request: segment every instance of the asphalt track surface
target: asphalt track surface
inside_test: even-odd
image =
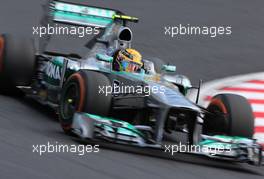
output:
[[[194,82],[201,78],[207,81],[227,76],[252,72],[263,71],[264,41],[263,31],[264,27],[263,17],[264,13],[264,2],[260,0],[198,0],[154,0],[136,0],[130,1],[118,0],[100,1],[88,1],[92,5],[97,5],[120,9],[129,14],[137,16],[141,19],[140,24],[132,26],[134,33],[134,47],[141,50],[143,55],[156,56],[162,58],[166,61],[177,65],[178,72],[188,75]],[[0,96],[0,178],[80,178],[86,177],[93,178],[164,178],[217,178],[263,178],[263,167],[255,167],[244,164],[236,164],[228,162],[214,161],[199,157],[179,154],[173,157],[166,156],[161,152],[122,148],[117,151],[115,146],[109,149],[101,148],[99,153],[92,153],[81,156],[70,153],[58,153],[39,155],[32,152],[32,145],[58,142],[66,144],[76,144],[80,143],[64,135],[52,111],[27,99],[12,97]],[[43,0],[9,0],[0,2],[0,32],[5,32],[32,35],[32,26],[36,26],[41,16],[41,4]],[[170,38],[164,35],[164,26],[174,26],[180,23],[199,25],[232,25],[232,36],[215,38],[205,37],[188,37]],[[59,50],[63,46],[70,48],[73,41],[67,43],[59,42],[48,48]],[[79,47],[76,51],[84,53],[87,49]],[[74,39],[81,44],[84,40]]]

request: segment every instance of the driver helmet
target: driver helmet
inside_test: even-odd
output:
[[[141,69],[143,65],[142,58],[141,54],[136,50],[134,49],[129,48],[127,49],[122,49],[118,51],[115,58],[114,59],[114,67],[113,65],[114,70],[118,71],[135,72],[136,72]]]

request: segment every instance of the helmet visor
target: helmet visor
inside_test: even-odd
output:
[[[122,67],[123,71],[130,72],[136,72],[140,69],[140,65],[136,63],[126,60],[124,60],[120,63],[122,63]]]

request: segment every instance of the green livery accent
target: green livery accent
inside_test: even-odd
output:
[[[112,63],[113,59],[113,57],[107,55],[101,54],[96,54],[96,57],[98,60],[107,62]]]
[[[61,67],[63,67],[64,59],[64,57],[55,57],[52,62],[54,65]]]
[[[94,26],[99,27],[105,27],[114,22],[113,16],[117,13],[113,10],[108,9],[79,5],[55,1],[54,0],[51,15],[52,15],[54,21],[65,23],[70,23],[78,25]]]
[[[167,72],[176,72],[176,66],[170,65],[163,65],[162,67],[162,71],[163,70]]]
[[[107,9],[100,8],[87,6],[82,5],[78,5],[74,4],[61,2],[55,1],[54,4],[54,9],[57,10],[68,12],[76,13],[81,14],[89,15],[94,16],[98,16],[108,18],[112,18],[114,14],[115,16],[115,11]]]
[[[249,142],[253,140],[251,140],[243,137],[233,136],[216,135],[215,134],[214,138],[218,138],[219,140],[223,140],[223,143],[222,141],[218,141],[210,139],[207,139],[199,143],[201,144],[198,145],[205,146],[211,148],[222,148],[229,149],[237,147],[237,143],[238,144],[241,142]]]
[[[66,13],[62,11],[57,11],[53,13],[54,19],[56,21],[61,22],[65,22],[82,25],[92,26],[105,27],[113,22],[113,20],[111,19],[107,19],[100,17],[94,17],[87,15],[82,15],[71,13]]]
[[[101,124],[95,124],[106,129],[107,131],[112,132],[116,132],[122,134],[131,136],[135,136],[135,137],[139,136],[143,138],[145,138],[144,134],[137,129],[131,124],[127,122],[121,120],[113,119],[115,118],[104,117],[92,114],[85,113],[85,117],[86,116],[93,119],[101,121],[105,121],[103,120],[110,122],[110,124],[105,123]]]

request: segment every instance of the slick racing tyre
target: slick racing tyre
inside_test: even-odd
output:
[[[212,98],[210,103],[207,108],[212,114],[206,114],[205,116],[203,128],[203,133],[212,135],[217,134],[222,134],[232,136],[239,136],[243,137],[252,138],[254,131],[254,119],[252,109],[246,98],[238,95],[232,94],[219,94]]]
[[[31,40],[14,36],[8,34],[0,35],[0,91],[12,92],[15,88],[15,86],[25,86],[30,85],[32,78],[34,74],[35,64],[35,53],[33,43]]]
[[[65,133],[70,134],[71,132],[71,127],[73,120],[73,116],[75,112],[84,112],[98,115],[103,116],[108,116],[111,104],[111,95],[106,95],[99,92],[99,87],[111,86],[109,79],[103,74],[97,72],[85,70],[80,71],[75,73],[70,76],[63,87],[60,101],[59,110],[59,117],[61,125]]]

